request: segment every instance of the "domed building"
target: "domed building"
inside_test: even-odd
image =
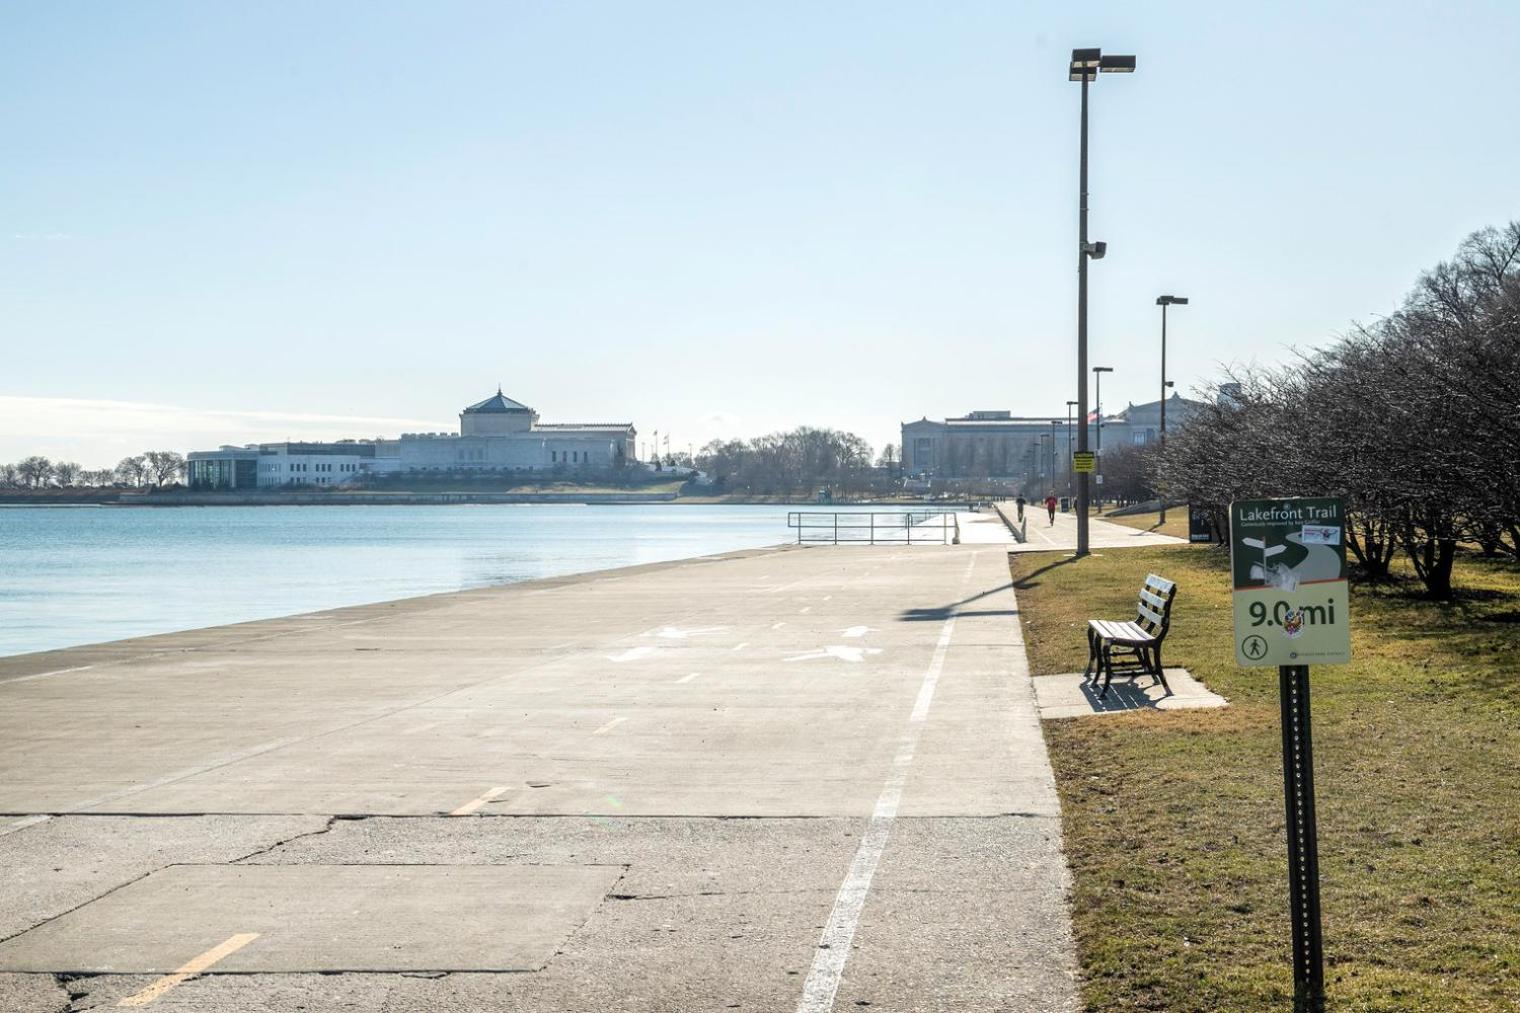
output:
[[[189,454],[189,484],[196,489],[234,489],[288,485],[340,485],[363,480],[368,476],[418,473],[593,472],[617,468],[636,459],[636,428],[630,423],[540,423],[537,411],[505,395],[499,387],[496,393],[461,410],[458,433],[406,433],[395,439],[345,440],[333,442],[290,442],[221,447],[218,451],[196,451]]]

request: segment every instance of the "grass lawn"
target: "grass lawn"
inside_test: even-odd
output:
[[[1114,523],[1156,533],[1174,536],[1186,539],[1188,535],[1188,516],[1186,507],[1168,509],[1166,524],[1161,524],[1159,520],[1159,512],[1155,511],[1120,516],[1102,515],[1101,519]]]
[[[1227,553],[1202,545],[1115,550],[1074,563],[1060,554],[1020,554],[1011,559],[1035,675],[1081,670],[1085,659],[1085,620],[1130,614],[1145,573],[1158,572],[1180,584],[1164,661],[1182,666],[1232,702],[1225,710],[1136,713],[1044,723],[1060,791],[1086,1005],[1090,1010],[1259,1011],[1291,1008],[1291,971],[1276,671],[1239,669],[1233,661]],[[1520,1010],[1520,567],[1468,557],[1458,564],[1462,599],[1450,605],[1419,600],[1414,582],[1352,591],[1353,664],[1314,668],[1311,675],[1328,997],[1331,1011]]]

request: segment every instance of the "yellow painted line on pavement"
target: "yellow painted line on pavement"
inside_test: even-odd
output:
[[[117,1007],[137,1007],[150,1003],[188,978],[201,973],[259,937],[261,933],[240,933],[232,936],[217,946],[194,958],[172,973],[160,978],[142,990],[119,1001]]]
[[[498,798],[508,790],[508,786],[499,786],[452,811],[450,816],[465,816],[473,813],[488,803]]]

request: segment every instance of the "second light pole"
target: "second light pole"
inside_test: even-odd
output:
[[[1096,406],[1094,414],[1096,419],[1096,443],[1098,484],[1101,488],[1102,473],[1101,444],[1103,420],[1101,406],[1101,376],[1105,373],[1110,373],[1114,371],[1112,367],[1093,366],[1092,371],[1095,376],[1095,392]],[[1097,497],[1098,504],[1101,511],[1102,496],[1100,487]]]
[[[1161,349],[1161,377],[1159,431],[1159,445],[1160,455],[1164,460],[1166,433],[1166,410],[1167,392],[1171,384],[1167,377],[1166,359],[1167,309],[1170,305],[1188,305],[1188,298],[1171,295],[1162,295],[1157,298],[1156,303],[1162,310]],[[1166,503],[1164,495],[1160,498],[1159,523],[1164,524],[1166,520]]]

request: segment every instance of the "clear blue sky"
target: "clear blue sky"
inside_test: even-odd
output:
[[[1101,79],[1093,94],[1092,235],[1111,244],[1092,276],[1092,362],[1120,367],[1104,386],[1106,408],[1153,398],[1159,381],[1156,294],[1173,290],[1194,300],[1172,316],[1172,376],[1187,390],[1226,362],[1275,362],[1395,306],[1416,276],[1476,228],[1520,216],[1520,133],[1514,125],[1520,6],[1510,2],[1324,5],[921,3],[8,4],[0,20],[0,460],[38,451],[102,466],[143,447],[453,426],[458,408],[502,386],[551,421],[628,421],[693,442],[808,424],[854,429],[879,447],[902,420],[986,408],[1060,414],[1073,391],[1077,90],[1064,76],[1069,49],[1086,44],[1138,55],[1138,73]]]

